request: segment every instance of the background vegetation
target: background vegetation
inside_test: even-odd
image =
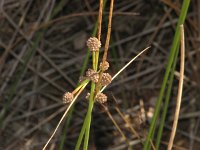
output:
[[[99,2],[92,0],[29,0],[0,0],[0,7],[0,149],[5,150],[20,149],[40,149],[44,146],[57,124],[67,106],[62,103],[62,96],[65,91],[72,91],[78,83],[79,76],[84,74],[86,68],[91,67],[91,58],[87,51],[86,42],[88,38],[96,33],[96,25],[98,14]],[[107,88],[108,102],[105,107],[95,103],[92,118],[89,145],[89,150],[126,149],[131,145],[135,149],[142,149],[141,140],[148,136],[153,114],[163,81],[169,58],[175,33],[178,21],[185,16],[180,14],[183,1],[173,0],[153,0],[115,0],[110,45],[108,53],[108,60],[110,64],[109,72],[113,75],[145,47],[151,46],[150,50],[135,61]],[[199,124],[200,108],[199,98],[200,82],[200,61],[199,41],[200,29],[200,1],[193,0],[190,4],[185,24],[185,39],[186,48],[184,88],[179,122],[174,144],[174,149],[187,149],[194,150],[198,149],[200,140]],[[87,111],[88,103],[85,99],[86,90],[80,96],[73,109],[62,124],[49,146],[48,149],[74,149]],[[163,100],[169,100],[168,108],[164,107],[166,103],[161,102],[160,107],[162,113],[164,108],[168,109],[162,135],[160,149],[166,149],[169,140],[175,109],[179,76],[179,53],[176,66],[173,62],[176,71],[171,70],[173,77],[168,78],[165,89],[171,89],[171,93],[166,90],[163,96]],[[105,6],[103,17],[102,32],[102,45],[104,45],[107,31],[107,23],[109,8],[109,0]],[[155,146],[158,137],[156,132],[155,140],[152,141]],[[130,125],[136,132],[140,138],[131,130]],[[160,119],[154,125],[160,125]],[[168,83],[174,78],[173,84]]]

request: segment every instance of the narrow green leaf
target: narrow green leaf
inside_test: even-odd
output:
[[[184,0],[181,11],[180,15],[176,29],[175,35],[173,41],[172,46],[169,57],[168,62],[166,69],[166,70],[163,81],[159,95],[158,99],[156,103],[156,107],[155,110],[154,115],[151,122],[149,131],[146,139],[145,142],[143,149],[145,150],[149,150],[151,146],[150,141],[151,140],[154,138],[155,128],[156,130],[156,125],[159,115],[162,101],[166,87],[168,80],[170,72],[171,71],[173,62],[176,60],[175,56],[180,39],[180,33],[179,26],[184,23],[188,9],[190,2],[190,0]]]

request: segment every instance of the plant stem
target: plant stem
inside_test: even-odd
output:
[[[75,149],[75,150],[79,150],[80,148],[81,143],[84,135],[85,133],[85,128],[86,126],[85,125],[86,123],[85,120],[80,133],[79,136]]]
[[[88,83],[85,83],[80,90],[79,90],[77,94],[69,105],[61,118],[54,131],[49,139],[45,145],[42,150],[45,150],[47,146],[55,134],[58,128],[68,113],[70,109],[74,103],[77,98],[83,90],[84,90]]]
[[[185,47],[184,30],[183,25],[180,25],[181,39],[181,51],[180,68],[180,74],[179,85],[178,89],[177,102],[175,113],[173,125],[170,138],[167,150],[171,150],[173,145],[173,143],[175,136],[176,131],[178,123],[179,116],[181,104],[182,95],[183,87],[184,71],[184,64],[185,60],[184,62],[185,56]]]
[[[92,115],[92,111],[94,103],[95,91],[95,83],[92,83],[91,86],[90,96],[88,110],[85,118],[84,123],[82,127],[81,132],[79,136],[78,141],[76,145],[76,150],[79,150],[82,140],[84,134],[85,134],[84,145],[84,150],[86,150],[88,149],[88,145],[90,129]],[[101,30],[102,18],[103,8],[105,7],[106,1],[107,0],[105,0],[103,4],[103,0],[100,0],[99,15],[98,19],[98,23],[96,23],[95,28],[95,32],[93,32],[93,37],[96,32],[98,28],[98,40],[100,41],[101,34]],[[92,55],[92,62],[93,68],[96,72],[98,68],[99,51],[97,52],[93,52]],[[83,67],[81,71],[81,73],[82,75],[85,70],[89,59],[89,49],[88,51],[84,63]]]
[[[98,23],[98,36],[97,34],[98,38],[99,42],[101,38],[101,33],[102,21],[103,7],[104,7],[103,0],[100,0],[99,10]]]
[[[88,48],[87,51],[83,64],[80,74],[82,76],[84,73],[88,65],[90,55],[90,51]],[[97,28],[99,32],[98,26],[98,22],[96,22],[95,27],[93,31],[92,36],[95,36],[97,32]],[[105,0],[103,3],[103,8],[104,10],[107,0]]]
[[[154,116],[153,116],[149,131],[146,139],[145,144],[143,148],[145,150],[149,150],[150,148],[150,140],[153,139],[156,126],[157,121],[160,111],[160,109],[162,101],[166,87],[168,79],[171,69],[171,67],[175,59],[176,50],[180,40],[180,33],[179,26],[184,23],[186,16],[187,12],[190,2],[190,0],[185,0],[183,3],[180,15],[178,22],[178,25],[177,25],[175,34],[172,46],[170,53],[168,62],[164,78],[159,95],[158,99],[156,103],[156,107],[155,109]]]
[[[87,150],[89,138],[90,129],[91,121],[92,112],[94,103],[94,97],[95,87],[95,83],[92,83],[91,85],[91,89],[89,103],[87,114],[85,119],[86,121],[85,137],[84,142],[84,150]]]
[[[169,103],[171,92],[172,87],[174,78],[175,67],[176,67],[178,53],[179,51],[177,50],[175,55],[175,59],[173,64],[171,73],[169,78],[169,82],[167,90],[166,95],[164,106],[161,118],[159,129],[158,128],[158,133],[156,141],[156,149],[159,149],[159,147],[162,135],[164,125],[166,116]],[[179,45],[178,48],[176,49],[179,49]]]
[[[111,0],[110,3],[109,17],[108,22],[108,28],[107,33],[105,46],[104,51],[102,62],[102,68],[99,74],[99,80],[96,86],[96,94],[99,92],[101,85],[100,83],[102,78],[104,65],[105,65],[105,62],[107,58],[107,55],[109,46],[111,31],[112,22],[113,10],[114,0]]]

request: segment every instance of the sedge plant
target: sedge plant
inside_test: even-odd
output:
[[[107,97],[103,92],[108,85],[125,69],[138,57],[148,49],[150,48],[148,47],[143,50],[137,55],[132,59],[123,67],[112,77],[109,73],[106,73],[109,67],[109,63],[108,62],[107,57],[109,46],[111,30],[112,22],[113,10],[114,4],[114,0],[110,0],[110,7],[108,21],[108,28],[107,33],[106,40],[103,53],[103,57],[101,61],[99,61],[99,53],[101,46],[101,30],[103,7],[103,0],[100,0],[99,6],[98,27],[97,37],[90,37],[87,42],[87,45],[92,55],[92,68],[90,68],[86,71],[85,76],[81,77],[80,80],[80,84],[76,87],[74,91],[70,92],[66,92],[63,97],[63,102],[69,105],[58,123],[54,131],[49,139],[43,148],[43,150],[45,150],[51,140],[55,134],[60,125],[72,107],[78,97],[89,83],[90,83],[90,93],[89,91],[86,97],[89,101],[88,108],[82,127],[75,147],[76,150],[79,150],[82,143],[83,143],[83,149],[86,150],[88,149],[88,145],[90,133],[90,129],[92,118],[92,113],[95,102],[102,104],[107,102]]]

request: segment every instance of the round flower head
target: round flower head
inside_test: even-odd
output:
[[[88,69],[86,72],[86,77],[89,77],[96,73],[93,69]]]
[[[90,80],[95,83],[97,83],[99,79],[99,74],[98,73],[94,73],[94,74],[90,76]]]
[[[101,62],[99,68],[100,66],[100,69],[104,71],[108,70],[109,66],[109,64],[106,60],[103,67],[102,65],[104,64]]]
[[[86,72],[86,77],[88,77],[92,82],[97,83],[99,79],[99,74],[95,71],[92,69],[88,69]]]
[[[91,52],[92,51],[99,51],[99,49],[101,46],[101,42],[95,37],[90,37],[87,41],[87,45]]]
[[[105,94],[101,93],[97,94],[96,98],[95,98],[97,102],[101,103],[102,104],[106,102],[107,102],[107,96]]]
[[[112,79],[111,75],[108,73],[103,73],[101,82],[102,86],[106,86],[111,83]]]
[[[68,103],[72,102],[72,101],[74,97],[74,95],[72,93],[68,92],[66,92],[63,96],[63,103]]]

